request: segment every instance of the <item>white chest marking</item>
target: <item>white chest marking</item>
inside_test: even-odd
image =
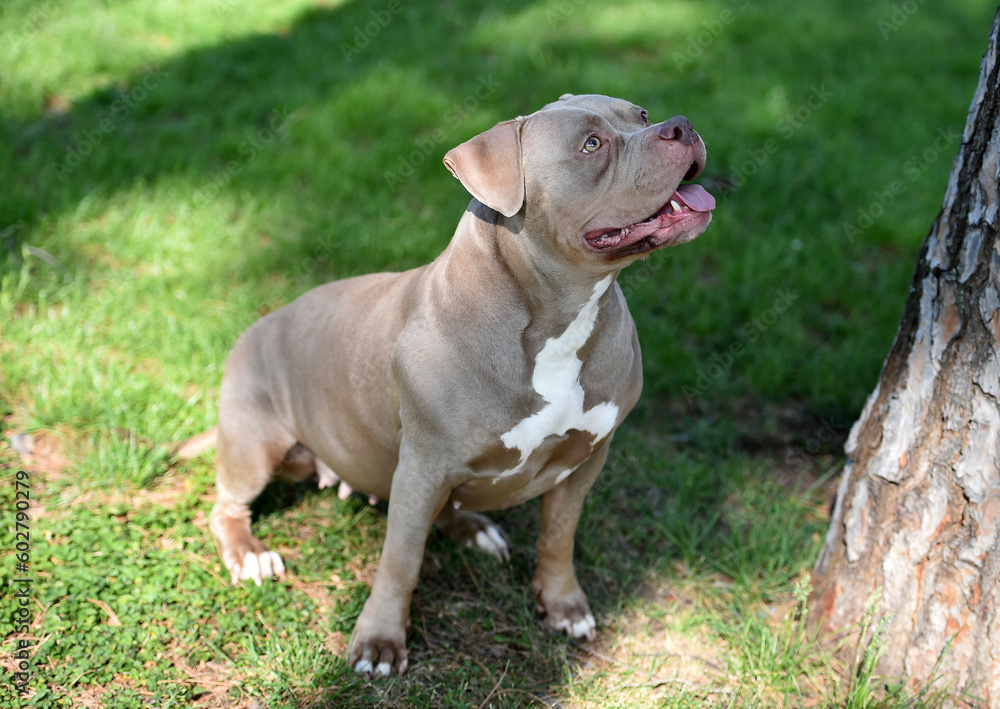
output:
[[[584,412],[584,393],[580,380],[582,364],[577,352],[585,345],[593,330],[599,310],[598,302],[612,283],[611,275],[596,284],[591,297],[561,335],[547,340],[535,360],[532,381],[533,388],[546,402],[542,409],[521,421],[500,437],[504,446],[520,450],[520,459],[517,465],[501,474],[494,480],[519,473],[524,467],[532,452],[550,436],[563,435],[571,429],[592,433],[596,442],[612,432],[618,415],[618,406],[611,402],[603,402]],[[572,471],[563,471],[559,477],[560,481]]]

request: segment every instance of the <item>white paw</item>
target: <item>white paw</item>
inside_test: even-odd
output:
[[[235,586],[245,579],[252,579],[257,586],[261,586],[263,579],[275,576],[283,577],[285,573],[285,568],[279,553],[271,551],[266,551],[258,555],[249,551],[245,556],[242,563],[234,563],[229,566],[231,581]]]
[[[572,638],[579,639],[593,640],[596,636],[596,623],[594,618],[590,612],[584,618],[575,622],[571,622],[569,618],[564,618],[552,625],[553,629],[560,632],[564,632]]]
[[[578,638],[584,638],[589,641],[596,637],[596,621],[589,612],[583,619],[574,623],[570,633],[571,637]]]
[[[477,532],[474,539],[468,539],[466,543],[470,547],[474,547],[493,556],[501,561],[508,561],[510,557],[509,545],[497,526],[491,524],[484,529]]]
[[[352,487],[345,482],[339,481],[338,498],[341,500],[346,500],[353,494],[354,490]],[[375,495],[368,495],[368,501],[371,506],[377,505],[379,498]]]
[[[332,487],[340,483],[340,478],[322,461],[317,458],[315,462],[319,489],[323,489]]]
[[[372,679],[387,678],[391,676],[393,671],[391,662],[381,662],[376,666],[370,661],[366,659],[361,659],[355,664],[354,669],[357,673]],[[402,669],[405,672],[405,663]]]

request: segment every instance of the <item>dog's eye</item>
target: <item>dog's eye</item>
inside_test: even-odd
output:
[[[646,110],[642,110],[640,116],[643,123],[647,123],[648,125],[649,121],[648,114]]]
[[[601,142],[599,138],[595,136],[590,136],[587,140],[584,145],[583,150],[588,153],[592,153],[601,147]]]

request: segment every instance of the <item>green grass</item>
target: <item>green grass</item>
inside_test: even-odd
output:
[[[485,9],[473,3],[183,0],[6,0],[0,12],[0,422],[3,434],[34,432],[39,455],[23,460],[0,443],[3,510],[15,504],[14,470],[31,473],[33,628],[14,636],[14,598],[5,594],[0,614],[0,664],[10,670],[17,639],[31,639],[35,706],[643,706],[938,706],[941,687],[917,695],[871,674],[875,644],[852,667],[840,665],[801,625],[796,597],[820,547],[845,430],[858,414],[894,336],[919,244],[939,208],[995,7],[983,0],[923,5],[901,18],[894,3],[713,0],[598,4],[572,0],[506,3]],[[379,512],[304,485],[279,488],[258,509],[257,533],[289,560],[290,582],[230,588],[205,525],[213,491],[211,456],[172,468],[158,446],[212,426],[223,361],[239,334],[260,316],[328,279],[424,264],[444,247],[469,197],[440,164],[444,151],[500,120],[529,112],[567,91],[616,94],[646,106],[654,120],[687,114],[709,145],[709,166],[701,181],[719,197],[715,222],[697,242],[632,266],[622,277],[645,352],[645,390],[586,506],[576,559],[601,627],[593,647],[554,638],[536,625],[529,591],[538,503],[497,515],[518,547],[504,566],[432,538],[411,615],[412,670],[406,679],[371,685],[355,677],[340,658],[373,576],[385,522]],[[1,529],[4,589],[14,577],[14,521]],[[5,676],[0,704],[17,703]]]

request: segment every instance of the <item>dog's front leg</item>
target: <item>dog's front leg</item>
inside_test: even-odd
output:
[[[356,671],[370,678],[388,677],[394,672],[401,676],[407,669],[406,635],[409,625],[409,611],[412,594],[417,583],[427,536],[434,519],[447,501],[450,491],[437,483],[439,471],[430,471],[416,462],[404,439],[391,487],[388,509],[387,531],[372,591],[356,623],[348,651],[349,661]]]
[[[532,582],[538,612],[544,615],[544,623],[555,630],[567,633],[571,637],[592,640],[595,636],[596,624],[585,595],[578,583],[573,565],[574,538],[584,498],[600,471],[607,457],[610,438],[594,454],[561,483],[542,496],[542,515],[541,534],[538,544],[538,562]]]

